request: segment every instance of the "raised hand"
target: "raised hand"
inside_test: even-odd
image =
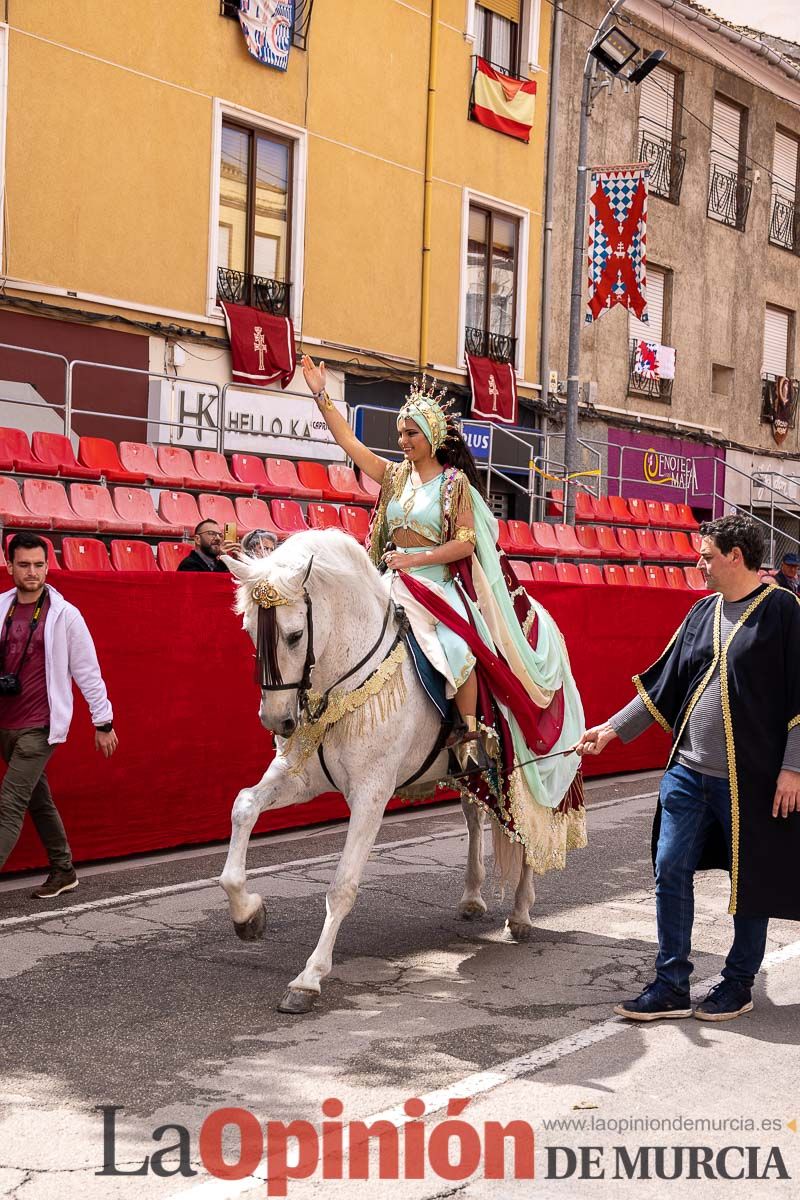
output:
[[[320,362],[319,366],[315,365],[313,360],[309,355],[304,355],[301,360],[301,364],[306,384],[313,393],[319,393],[324,391],[326,383],[326,373],[324,361]]]

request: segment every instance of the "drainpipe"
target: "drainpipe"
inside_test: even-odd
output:
[[[562,28],[563,22],[563,0],[555,0],[553,16],[548,106],[548,119],[542,263],[540,347],[540,367],[541,395],[546,401],[549,397],[551,290],[552,244],[555,181],[556,145]],[[549,429],[548,415],[542,417],[542,447],[546,446]],[[538,519],[543,519],[544,489],[542,485],[542,497],[538,503]]]
[[[440,0],[431,0],[428,82],[424,176],[421,295],[419,345],[419,365],[424,371],[428,361],[428,334],[430,307],[431,241],[431,220],[433,152],[436,100],[436,88],[438,57]]]

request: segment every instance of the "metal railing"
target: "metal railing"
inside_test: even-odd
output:
[[[288,316],[291,283],[226,268],[217,268],[217,289],[219,298],[229,303],[248,305],[275,316]]]
[[[313,5],[314,0],[294,0],[292,41],[292,45],[299,49],[306,50]],[[238,20],[240,5],[240,0],[220,0],[220,16]]]
[[[467,353],[475,357],[487,357],[499,362],[513,364],[516,359],[517,338],[482,329],[466,326],[465,331],[465,349]]]
[[[773,193],[769,235],[770,243],[796,253],[800,253],[800,206],[778,193]]]
[[[736,173],[721,167],[717,164],[712,164],[710,176],[707,212],[709,216],[731,227],[743,232],[746,225],[752,187],[751,181]]]
[[[640,130],[639,161],[650,163],[649,186],[650,192],[675,204],[679,203],[686,158],[686,151],[682,146],[668,139],[644,130]]]
[[[631,339],[628,384],[628,392],[649,397],[667,402],[671,402],[673,380],[667,379],[652,378],[648,374],[635,371],[636,369],[638,339]]]

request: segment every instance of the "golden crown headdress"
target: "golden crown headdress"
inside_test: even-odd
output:
[[[262,581],[255,586],[252,591],[252,599],[260,608],[267,609],[284,605],[290,605],[293,601],[279,593],[273,585],[266,581]]]
[[[421,382],[414,376],[411,389],[398,416],[398,421],[420,417],[425,421],[430,431],[431,446],[434,453],[440,448],[456,429],[455,419],[451,411],[455,399],[448,399],[446,387],[439,388],[435,379],[431,379],[429,383],[424,373]]]

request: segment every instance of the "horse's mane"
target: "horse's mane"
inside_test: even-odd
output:
[[[229,560],[231,569],[239,581],[236,592],[235,611],[244,615],[246,623],[257,607],[252,598],[252,589],[258,582],[267,581],[282,595],[294,600],[302,597],[304,576],[313,556],[313,567],[306,584],[311,596],[318,589],[341,585],[342,576],[358,576],[358,587],[370,589],[385,605],[385,597],[380,576],[363,547],[351,536],[341,531],[328,529],[293,534],[269,556],[262,559],[244,558],[236,562]]]

